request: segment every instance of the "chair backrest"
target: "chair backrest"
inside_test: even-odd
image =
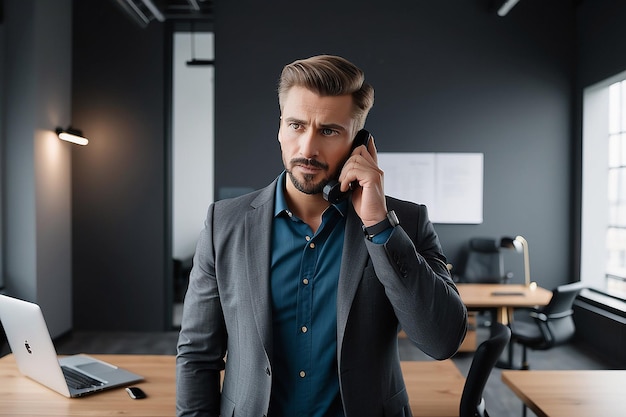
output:
[[[492,370],[510,339],[511,335],[510,329],[506,326],[500,323],[493,323],[491,327],[491,334],[489,339],[481,343],[476,350],[465,383],[460,403],[459,413],[460,417],[484,417],[488,416],[483,399],[483,392],[487,381]]]
[[[461,282],[472,283],[501,283],[504,277],[502,257],[495,239],[487,238],[472,238],[469,242],[469,247],[464,272],[461,278]]]
[[[544,349],[567,342],[575,333],[575,325],[572,317],[573,313],[573,304],[577,296],[584,286],[581,282],[558,286],[553,291],[553,295],[548,305],[531,314],[541,330],[545,340],[545,345],[540,348]]]

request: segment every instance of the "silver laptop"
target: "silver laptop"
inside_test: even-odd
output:
[[[142,377],[107,363],[85,355],[75,355],[58,358],[42,313],[40,307],[36,304],[3,295],[0,295],[0,319],[3,325],[11,349],[21,373],[49,388],[67,397],[78,397],[95,392],[111,388],[130,384],[142,380]]]

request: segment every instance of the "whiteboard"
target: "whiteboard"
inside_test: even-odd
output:
[[[430,220],[435,223],[478,224],[483,223],[483,169],[484,157],[482,153],[388,153],[380,152],[378,156],[379,167],[384,171],[385,185],[385,193],[393,197],[421,204],[425,204],[428,208]]]

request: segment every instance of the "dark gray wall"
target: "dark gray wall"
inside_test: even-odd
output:
[[[579,7],[577,14],[577,36],[578,40],[577,71],[578,86],[582,88],[589,86],[626,70],[626,55],[624,51],[624,42],[626,38],[626,4],[621,0],[585,0]]]
[[[341,54],[363,68],[376,90],[376,102],[366,125],[374,133],[379,151],[434,152],[483,152],[485,156],[484,221],[481,225],[436,225],[447,255],[455,266],[462,264],[462,248],[471,236],[523,235],[529,242],[532,277],[548,288],[570,279],[570,159],[575,40],[575,13],[571,0],[522,1],[503,19],[488,8],[489,1],[371,1],[317,2],[282,0],[269,3],[243,0],[216,3],[216,187],[241,186],[262,187],[283,169],[276,137],[279,113],[274,87],[282,66],[295,59],[321,53]],[[515,271],[517,280],[524,279],[519,256],[507,268]]]
[[[165,171],[165,85],[164,26],[156,24],[142,30],[119,11],[114,1],[102,0],[94,1],[76,0],[74,4],[73,123],[90,138],[89,146],[74,149],[72,162],[73,174],[73,261],[74,321],[76,329],[113,330],[160,330],[164,328],[169,310],[166,302],[167,290],[165,272],[166,236]]]
[[[0,167],[2,171],[2,232],[4,265],[2,270],[7,294],[39,304],[44,312],[50,333],[55,337],[72,329],[71,276],[71,203],[70,152],[72,145],[59,140],[54,131],[57,126],[68,126],[71,109],[71,0],[62,0],[54,2],[35,0],[5,0],[2,5],[6,20],[2,24],[6,36],[0,47],[4,56],[3,76],[0,80],[0,99],[3,103],[4,112],[0,116],[3,120],[0,135],[3,151]]]
[[[306,2],[301,0],[264,2],[243,0],[216,2],[216,191],[224,187],[262,187],[283,169],[276,137],[279,115],[275,89],[281,66],[295,59],[321,53],[342,54],[362,67],[376,90],[376,103],[367,124],[382,151],[434,152],[481,152],[485,153],[484,223],[479,225],[436,225],[449,259],[459,266],[463,245],[472,236],[523,235],[529,240],[532,278],[548,288],[571,280],[576,272],[570,242],[575,235],[576,135],[576,63],[592,79],[624,69],[624,61],[597,58],[594,43],[581,43],[582,58],[576,56],[576,28],[591,32],[600,24],[612,23],[609,34],[622,34],[616,0],[585,1],[579,8],[599,18],[590,21],[568,0],[522,1],[503,19],[488,9],[489,0],[435,2],[393,1]],[[73,151],[74,269],[75,324],[77,328],[149,330],[162,326],[168,289],[165,274],[168,205],[165,198],[167,167],[164,114],[166,109],[164,61],[165,27],[154,23],[143,31],[117,11],[113,1],[74,0],[73,122],[92,136],[90,146]],[[101,312],[113,304],[115,314]],[[516,269],[517,280],[524,274]]]

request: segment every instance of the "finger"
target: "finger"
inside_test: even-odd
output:
[[[368,147],[367,149],[369,154],[370,154],[376,165],[378,165],[377,150],[374,139],[373,135],[371,135],[371,139],[369,142]]]

